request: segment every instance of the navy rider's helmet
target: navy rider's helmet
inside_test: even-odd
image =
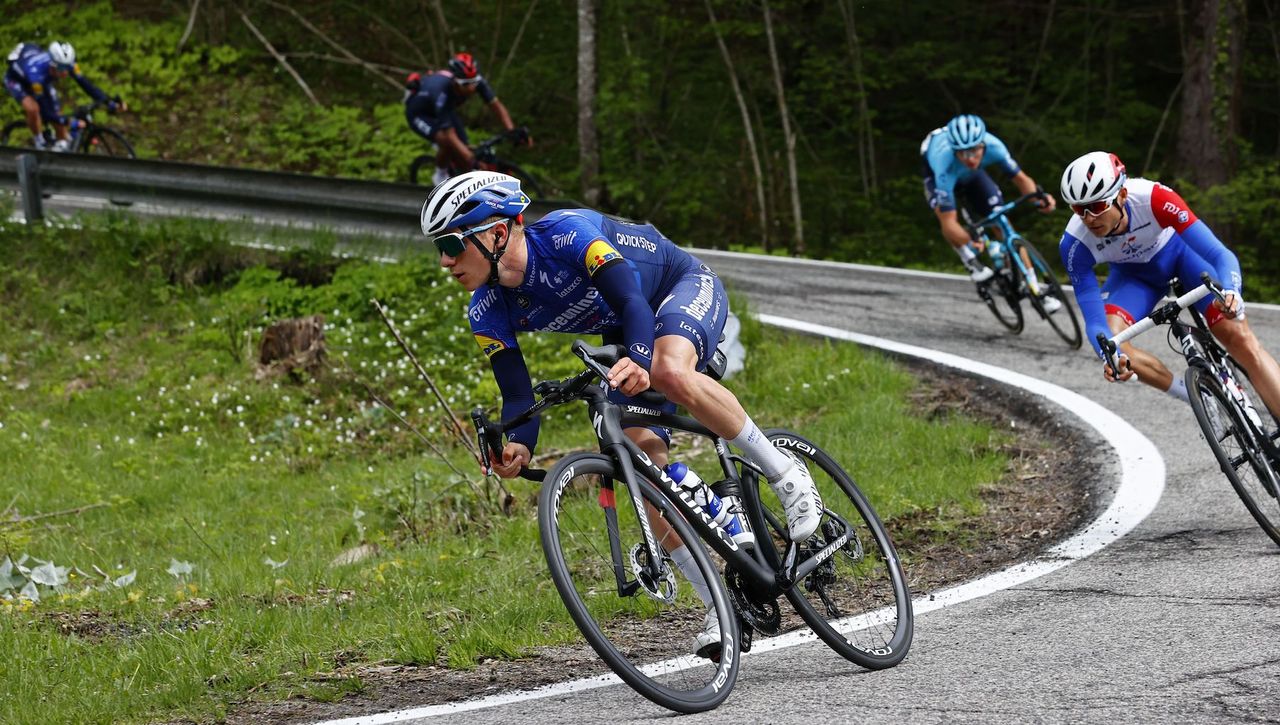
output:
[[[479,72],[478,63],[475,61],[470,53],[463,52],[455,55],[448,61],[448,67],[456,80],[464,82],[479,78]]]
[[[954,150],[963,150],[975,147],[982,143],[986,133],[985,124],[981,118],[972,114],[962,114],[956,116],[947,123],[946,128],[947,139]]]

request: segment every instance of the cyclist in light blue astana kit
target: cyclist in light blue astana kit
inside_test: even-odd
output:
[[[504,419],[534,403],[531,380],[516,337],[519,332],[539,330],[603,335],[605,343],[622,343],[629,353],[609,370],[610,399],[621,404],[652,387],[667,396],[670,411],[677,404],[759,466],[784,505],[791,539],[804,542],[816,531],[824,508],[806,466],[787,452],[775,448],[728,389],[701,372],[713,356],[728,314],[728,300],[721,282],[711,269],[649,225],[622,221],[590,209],[557,210],[526,226],[522,215],[529,202],[516,178],[495,172],[475,171],[454,177],[432,189],[420,214],[423,230],[439,250],[441,266],[472,294],[468,318],[476,341],[489,360],[502,395]],[[538,418],[508,432],[508,441],[492,468],[502,477],[513,477],[530,462],[538,437]],[[659,516],[650,517],[666,551],[709,607],[710,592],[685,546]],[[669,432],[661,428],[631,427],[625,433],[660,467],[668,462]],[[720,637],[714,608],[709,609],[705,631],[698,635],[694,651],[703,651]]]
[[[1098,332],[1110,337],[1149,314],[1169,290],[1169,280],[1176,276],[1190,289],[1198,285],[1202,272],[1210,272],[1223,287],[1225,303],[1208,296],[1197,304],[1212,332],[1245,371],[1271,412],[1280,416],[1280,367],[1270,353],[1264,349],[1247,322],[1241,293],[1243,282],[1238,259],[1172,188],[1146,179],[1128,177],[1122,161],[1113,153],[1094,151],[1075,159],[1064,171],[1061,184],[1062,196],[1074,212],[1060,241],[1060,252],[1087,327],[1087,337],[1100,357],[1104,355],[1096,339]],[[1120,345],[1118,377],[1105,362],[1103,374],[1109,381],[1127,380],[1136,374],[1142,382],[1184,401],[1189,401],[1184,379],[1173,374],[1159,359],[1127,342]],[[1108,263],[1109,275],[1100,289],[1093,267]]]
[[[969,235],[957,216],[961,201],[975,220],[985,217],[995,207],[1003,203],[1002,192],[985,169],[994,165],[1004,171],[1021,194],[1032,194],[1040,188],[1011,156],[1005,143],[988,131],[982,118],[971,114],[962,114],[951,119],[944,127],[933,130],[923,141],[920,150],[926,200],[938,218],[943,236],[954,248],[974,282],[986,282],[994,273],[976,257]],[[1040,204],[1041,213],[1053,212],[1056,204],[1052,194],[1046,194]],[[1056,298],[1045,297],[1046,309],[1052,313],[1062,305]]]

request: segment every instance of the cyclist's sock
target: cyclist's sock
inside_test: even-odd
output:
[[[955,249],[963,264],[968,268],[976,259],[976,254],[973,248],[970,245],[966,244]]]
[[[689,582],[706,607],[711,607],[712,601],[709,586],[695,562],[692,555],[687,546],[682,545],[668,554],[677,567]]]
[[[1169,395],[1189,404],[1189,396],[1184,379],[1180,377],[1174,376],[1171,386],[1166,391]]]
[[[793,461],[780,452],[759,429],[748,415],[741,432],[729,442],[743,452],[744,456],[760,467],[768,480],[775,481],[793,465]]]

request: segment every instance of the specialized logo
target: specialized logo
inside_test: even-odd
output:
[[[554,244],[554,248],[558,250],[573,243],[577,235],[577,231],[575,230],[564,234],[553,234],[552,239]]]
[[[475,339],[482,351],[487,357],[491,357],[498,352],[508,348],[501,340],[481,334],[476,334]]]
[[[635,455],[649,468],[648,474],[651,479],[655,478],[683,501],[689,509],[697,513],[702,522],[724,543],[731,549],[736,551],[740,548],[729,535],[711,518],[706,510],[697,504],[693,497],[692,492],[676,483],[660,468],[654,465],[652,461],[642,450]]]
[[[657,244],[642,236],[618,232],[615,235],[615,241],[617,244],[629,246],[645,250],[650,253],[656,253],[657,249]]]
[[[596,240],[591,243],[588,248],[585,257],[585,263],[589,274],[593,275],[600,268],[607,263],[616,259],[622,258],[622,255],[606,242],[603,240]]]
[[[640,406],[628,404],[625,409],[627,413],[639,414],[654,417],[661,416],[661,411],[654,409]]]

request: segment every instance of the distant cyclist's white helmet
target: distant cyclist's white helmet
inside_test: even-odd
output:
[[[1095,151],[1086,154],[1071,162],[1064,171],[1061,182],[1061,193],[1067,203],[1074,206],[1081,206],[1096,202],[1113,200],[1124,186],[1127,180],[1125,166],[1114,153]]]
[[[518,217],[529,205],[531,200],[521,191],[519,179],[508,175],[491,171],[472,171],[449,179],[433,188],[424,203],[421,212],[421,227],[424,235],[434,238],[446,229],[473,226],[492,216]]]
[[[71,44],[63,42],[54,42],[49,45],[48,50],[53,62],[57,65],[66,69],[72,68],[76,61],[75,50]]]

